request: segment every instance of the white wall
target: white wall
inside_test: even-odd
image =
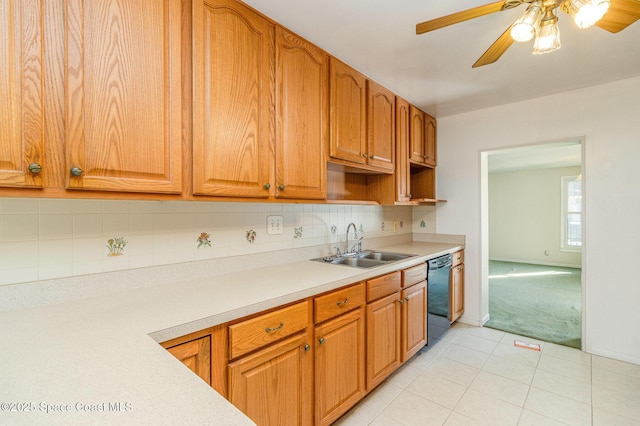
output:
[[[640,77],[607,84],[438,119],[438,196],[449,201],[437,209],[437,232],[442,233],[463,233],[467,236],[465,262],[467,285],[464,321],[480,323],[487,314],[486,285],[481,284],[481,231],[480,176],[481,151],[512,146],[584,136],[583,180],[585,187],[585,251],[583,259],[584,305],[585,316],[583,342],[586,351],[640,364],[640,311],[637,306],[640,296],[640,280],[636,271],[637,241],[640,236],[640,175],[638,164],[640,157]]]
[[[489,173],[489,258],[496,260],[527,262],[550,265],[581,267],[581,253],[561,251],[561,213],[562,209],[561,176],[578,176],[581,172],[581,167],[564,167],[529,170]]]

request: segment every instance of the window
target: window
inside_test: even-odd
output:
[[[562,185],[561,232],[562,236],[561,247],[561,251],[580,252],[582,245],[582,188],[581,175],[577,176],[561,176]]]

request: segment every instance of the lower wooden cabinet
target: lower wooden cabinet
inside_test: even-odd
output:
[[[425,346],[427,339],[427,307],[426,262],[413,267],[390,273],[231,322],[163,343],[164,347],[224,396],[258,425],[330,425],[362,399],[368,393]],[[461,311],[463,304],[463,263],[452,268],[452,286],[458,291],[452,299],[454,316]],[[456,253],[458,262],[464,261],[461,253]]]
[[[285,340],[230,364],[228,368],[229,376],[229,401],[259,425],[312,425],[312,412],[313,406],[312,391],[313,357],[307,334],[305,333]]]
[[[458,319],[464,312],[464,251],[461,250],[453,254],[452,259],[452,266],[450,274],[450,302],[449,306],[450,318],[449,318],[452,323]]]
[[[464,312],[464,265],[459,265],[451,269],[451,276],[450,283],[451,287],[450,294],[450,321],[453,322],[457,320]]]
[[[401,294],[402,302],[402,342],[401,361],[404,363],[424,347],[427,342],[427,290],[426,281],[422,281],[402,290]]]
[[[211,339],[209,335],[201,338],[167,348],[168,351],[208,384],[211,385]]]
[[[379,384],[400,366],[401,360],[400,346],[401,340],[401,301],[399,291],[389,295],[367,305],[367,389],[371,390]]]
[[[362,307],[342,315],[315,327],[314,333],[315,341],[315,425],[330,425],[350,408],[363,398],[366,393],[365,384],[365,309]]]

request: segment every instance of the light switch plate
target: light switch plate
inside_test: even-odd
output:
[[[267,234],[271,235],[278,234],[283,234],[283,216],[278,215],[276,216],[272,215],[267,217]]]

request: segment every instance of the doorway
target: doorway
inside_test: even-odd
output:
[[[540,143],[506,149],[481,152],[482,194],[482,271],[483,293],[489,313],[483,320],[483,325],[513,333],[582,349],[583,322],[582,259],[583,244],[584,202],[583,192],[584,176],[582,165],[583,138],[574,138],[566,140]]]

